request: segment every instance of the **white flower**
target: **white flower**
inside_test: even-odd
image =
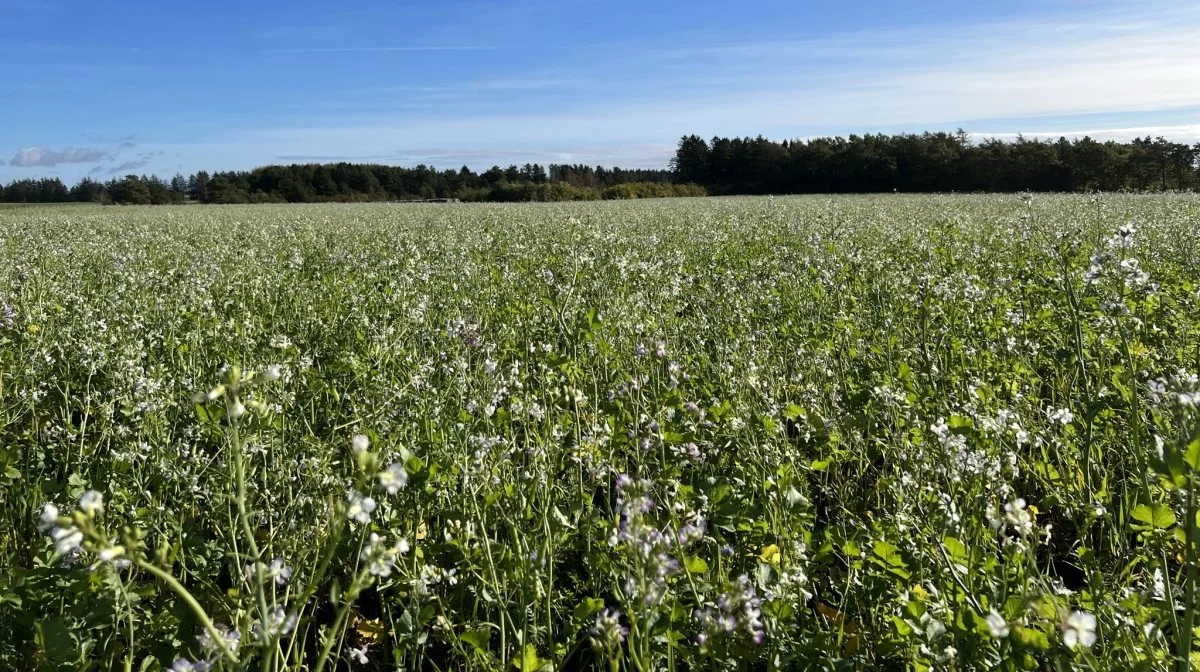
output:
[[[387,491],[389,495],[394,495],[399,490],[405,487],[408,479],[408,475],[403,465],[397,462],[391,464],[387,469],[379,474],[379,481],[381,486]]]
[[[62,555],[68,554],[79,548],[83,540],[82,532],[73,526],[68,528],[58,527],[54,527],[51,532],[51,536],[55,543],[56,552]]]
[[[123,556],[125,551],[124,547],[120,545],[113,545],[100,550],[98,554],[98,558],[100,562],[105,563],[113,562]]]
[[[86,515],[90,517],[104,510],[103,494],[95,490],[87,490],[81,497],[79,501],[79,509]]]
[[[368,542],[361,551],[360,557],[366,564],[368,573],[374,576],[382,578],[390,576],[394,564],[399,555],[406,553],[409,549],[407,540],[402,538],[390,547],[383,545],[382,538],[377,534],[371,533],[368,538]]]
[[[350,647],[350,653],[352,660],[362,665],[366,665],[369,661],[367,654],[369,647],[367,643],[358,648]]]
[[[40,515],[39,530],[44,532],[55,525],[59,516],[59,510],[54,504],[48,503],[43,506],[42,511]]]
[[[241,642],[241,635],[239,631],[235,629],[229,629],[225,626],[219,624],[215,626],[219,632],[224,642],[225,648],[232,652],[236,652]],[[205,651],[211,652],[215,652],[220,650],[219,644],[214,641],[206,630],[200,633],[197,637],[197,641]]]
[[[1051,421],[1056,421],[1065,426],[1073,422],[1074,420],[1074,414],[1069,410],[1064,408],[1050,410],[1048,414]]]
[[[934,641],[946,632],[945,625],[938,620],[934,619],[930,619],[925,625],[925,632],[926,636],[929,641]]]
[[[277,606],[268,615],[265,629],[256,623],[254,629],[254,634],[260,641],[269,638],[280,637],[289,633],[293,630],[298,620],[296,613],[288,613],[281,607]]]
[[[293,573],[293,569],[285,564],[285,562],[282,558],[276,557],[270,563],[267,570],[267,576],[273,578],[277,586],[283,586],[287,584]]]
[[[347,517],[351,520],[363,524],[369,523],[371,513],[376,509],[376,503],[374,499],[368,496],[364,496],[356,490],[350,490],[347,495]]]
[[[1026,502],[1023,498],[1019,498],[1005,505],[1005,522],[1020,534],[1026,536],[1032,533],[1034,527],[1033,518],[1026,507]]]
[[[369,438],[364,435],[360,434],[354,436],[352,439],[352,446],[355,453],[358,454],[365,453],[369,448]]]
[[[1153,573],[1153,594],[1155,599],[1160,600],[1165,600],[1166,598],[1165,576],[1160,568],[1156,568]]]
[[[1097,622],[1094,615],[1074,610],[1067,618],[1062,625],[1064,645],[1074,650],[1077,646],[1090,647],[1096,642],[1096,630]]]
[[[998,613],[993,610],[989,612],[985,619],[991,636],[998,639],[1002,639],[1006,637],[1010,634],[1010,627],[1008,622]]]

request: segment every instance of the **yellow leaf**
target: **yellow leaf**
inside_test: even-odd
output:
[[[817,612],[829,621],[831,625],[839,628],[844,638],[843,649],[843,656],[851,656],[861,647],[861,640],[858,625],[844,613],[828,605],[818,602],[816,606]]]
[[[373,644],[379,642],[385,632],[383,624],[378,619],[367,619],[363,618],[357,614],[353,614],[351,618],[351,624],[361,643]]]
[[[770,565],[778,565],[781,558],[781,553],[779,547],[774,544],[762,547],[758,558],[763,562]]]

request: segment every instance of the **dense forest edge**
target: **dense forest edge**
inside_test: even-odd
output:
[[[776,141],[765,138],[682,137],[668,169],[624,169],[561,164],[494,167],[478,174],[465,166],[458,170],[353,163],[273,165],[246,171],[200,172],[167,180],[154,175],[129,175],[103,182],[86,177],[70,188],[57,178],[18,180],[0,187],[0,203],[89,202],[115,204],[338,202],[441,200],[512,202],[650,198],[708,195],[911,192],[1016,192],[1163,191],[1200,189],[1200,147],[1149,137],[1123,142],[1082,139],[1050,141],[1017,137],[1013,142],[987,138],[976,143],[962,130],[955,133],[872,135]]]

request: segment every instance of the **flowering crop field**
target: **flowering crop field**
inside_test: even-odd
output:
[[[904,196],[874,197],[687,200],[526,205],[360,205],[18,209],[0,210],[0,670],[392,670],[1185,669],[1196,663],[1200,460],[1200,196]]]

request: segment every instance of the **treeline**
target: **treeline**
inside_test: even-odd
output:
[[[1045,141],[1020,137],[1011,142],[992,139],[974,142],[962,131],[955,133],[870,135],[775,142],[764,138],[714,138],[709,142],[696,135],[682,137],[671,163],[676,180],[696,183],[717,194],[848,193],[877,192],[1004,192],[1027,191],[1060,192],[1139,190],[1187,190],[1200,188],[1200,144],[1192,146],[1149,137],[1125,143],[1089,139]]]
[[[217,203],[349,202],[445,199],[511,202],[647,198],[705,195],[705,190],[695,185],[676,182],[669,170],[634,170],[576,165],[549,165],[529,164],[475,173],[468,168],[440,171],[425,165],[410,168],[382,165],[340,163],[269,166],[248,171],[198,172],[188,177],[177,175],[169,181],[155,176],[131,175],[101,183],[86,177],[70,189],[57,178],[17,181],[0,188],[0,202],[30,203],[87,202],[127,204],[164,204],[188,202]]]
[[[579,165],[516,165],[477,173],[464,166],[459,170],[347,163],[268,166],[248,171],[204,172],[165,180],[156,176],[131,175],[101,183],[86,177],[70,188],[56,178],[16,181],[0,188],[0,202],[48,203],[76,201],[125,204],[329,202],[449,199],[510,202],[582,200],[735,194],[912,192],[1118,191],[1187,190],[1200,188],[1200,144],[1192,146],[1149,137],[1125,143],[1083,139],[1049,141],[1021,138],[1011,142],[989,139],[974,143],[963,131],[951,133],[852,136],[776,142],[763,138],[704,138],[694,135],[682,137],[669,170],[629,170]]]

